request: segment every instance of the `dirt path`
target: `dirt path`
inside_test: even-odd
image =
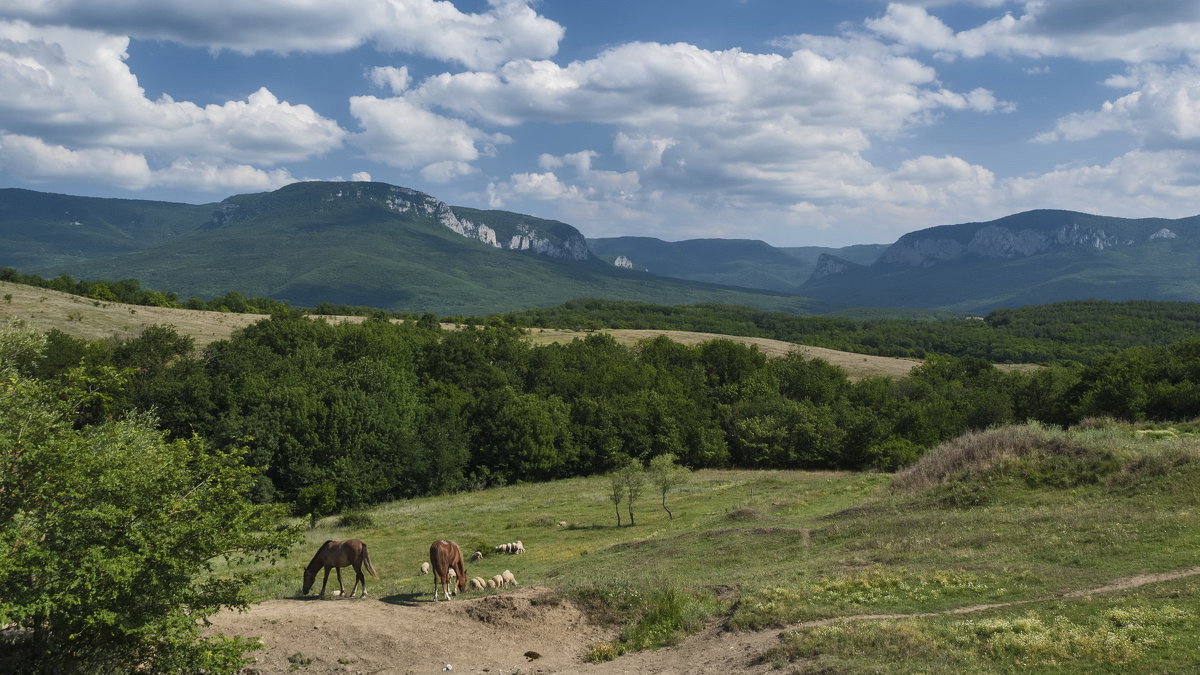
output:
[[[587,664],[579,658],[593,643],[613,638],[612,632],[592,626],[571,604],[554,602],[546,588],[528,587],[479,598],[459,597],[450,602],[432,603],[425,597],[394,596],[381,599],[349,600],[272,600],[253,606],[247,613],[224,613],[213,618],[216,632],[261,637],[265,646],[248,673],[437,673],[452,665],[452,672],[497,674],[578,673],[601,675],[644,673],[714,675],[728,673],[767,673],[771,665],[752,665],[754,659],[776,644],[782,634],[794,630],[842,622],[905,619],[964,614],[1035,602],[1042,599],[970,606],[934,613],[861,615],[797,623],[786,628],[754,632],[728,632],[718,623],[670,648],[628,654],[606,664]],[[1200,574],[1200,567],[1170,572],[1140,575],[1118,580],[1103,586],[1066,593],[1059,597],[1076,597],[1125,590],[1150,584]]]

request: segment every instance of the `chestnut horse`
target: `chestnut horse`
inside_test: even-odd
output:
[[[344,566],[353,566],[356,574],[355,584],[351,592],[351,598],[361,582],[362,585],[362,597],[366,596],[365,577],[362,571],[363,566],[373,578],[379,578],[370,561],[366,544],[357,538],[343,541],[327,540],[318,550],[305,570],[302,594],[307,595],[313,585],[318,570],[324,568],[324,576],[320,595],[324,596],[330,569],[336,570],[339,587],[339,594],[345,595],[340,570]]]
[[[443,540],[439,540],[432,543],[429,551],[430,561],[434,575],[434,601],[438,600],[438,585],[448,601],[451,595],[449,589],[452,578],[454,586],[453,593],[466,589],[467,575],[460,547],[454,542]],[[454,571],[455,577],[451,576],[450,571]]]

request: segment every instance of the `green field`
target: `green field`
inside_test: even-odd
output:
[[[1195,634],[1200,621],[1200,541],[1200,438],[1176,431],[1139,433],[1127,424],[1061,431],[1035,426],[1007,427],[964,437],[943,445],[902,474],[702,470],[667,501],[676,517],[670,520],[650,487],[635,504],[636,526],[618,527],[605,478],[574,479],[385,504],[366,513],[374,523],[348,529],[329,517],[310,530],[286,563],[276,566],[253,591],[261,598],[295,598],[306,560],[324,539],[363,538],[382,577],[370,582],[371,595],[404,602],[429,599],[431,579],[417,574],[432,539],[450,538],[489,555],[468,567],[469,576],[486,577],[511,568],[523,585],[549,586],[588,608],[596,619],[624,625],[621,638],[595,647],[591,656],[598,661],[634,649],[672,643],[716,620],[733,630],[788,629],[785,640],[761,658],[803,672],[1186,672],[1200,660]],[[1120,589],[1104,589],[1118,580],[1159,573],[1180,573],[1179,578]],[[529,553],[515,557],[490,553],[492,545],[520,539]]]

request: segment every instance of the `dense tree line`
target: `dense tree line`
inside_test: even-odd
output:
[[[284,301],[262,297],[246,297],[235,290],[207,300],[192,296],[182,301],[176,293],[143,288],[138,279],[110,280],[77,280],[67,273],[48,279],[35,274],[23,274],[11,267],[0,267],[0,280],[63,292],[87,298],[97,302],[118,302],[127,304],[236,313],[267,314],[292,311],[292,307]],[[416,314],[399,312],[386,312],[376,308],[329,303],[322,303],[306,311],[310,314],[356,316],[385,316],[393,318],[414,318]]]
[[[1115,302],[1090,300],[996,310],[984,317],[855,319],[823,316],[802,316],[722,305],[664,306],[632,302],[580,298],[557,307],[533,309],[505,315],[504,319],[513,325],[580,329],[611,328],[684,330],[769,338],[860,353],[888,356],[924,358],[934,353],[981,358],[994,363],[1048,363],[1066,361],[1090,362],[1138,345],[1165,345],[1200,333],[1200,303],[1145,301]]]
[[[334,326],[293,312],[274,315],[194,354],[191,341],[167,327],[152,327],[134,340],[88,343],[51,331],[46,357],[26,365],[29,375],[51,381],[66,375],[98,384],[78,415],[95,424],[137,410],[153,410],[172,439],[203,438],[217,449],[247,447],[246,462],[265,469],[253,492],[256,501],[292,503],[299,513],[329,512],[393,499],[508,483],[597,474],[669,454],[689,468],[716,467],[890,470],[907,464],[933,445],[969,430],[1030,418],[1063,425],[1096,415],[1155,420],[1190,419],[1200,413],[1200,341],[1128,349],[1089,365],[1052,366],[1029,372],[1003,373],[977,357],[933,356],[904,379],[871,378],[853,382],[836,366],[795,355],[770,360],[757,350],[723,339],[691,347],[660,337],[628,349],[600,332],[568,344],[530,345],[518,329],[499,320],[460,330],[442,330],[433,317],[398,324],[380,320]]]
[[[872,355],[923,358],[936,354],[979,358],[995,363],[1091,363],[1133,346],[1164,346],[1200,333],[1200,303],[1149,301],[1119,302],[1088,300],[994,310],[984,318],[930,312],[923,318],[849,318],[830,316],[800,316],[745,307],[713,304],[666,306],[634,301],[579,299],[557,306],[510,313],[497,318],[512,326],[589,330],[608,328],[687,330],[737,336],[762,337]],[[11,268],[0,268],[0,280],[48,288],[101,301],[239,313],[269,314],[293,312],[324,316],[341,315],[415,320],[424,315],[323,302],[312,308],[293,308],[285,302],[269,298],[248,298],[235,291],[208,300],[192,297],[183,302],[173,293],[143,289],[137,279],[114,281],[78,281],[65,274],[51,279],[22,274]],[[441,321],[471,325],[487,324],[493,317],[444,316]]]

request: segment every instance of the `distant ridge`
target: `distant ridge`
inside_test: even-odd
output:
[[[800,289],[804,294],[836,304],[926,308],[981,312],[996,308],[1084,299],[1200,301],[1200,216],[1178,219],[1126,219],[1059,210],[1034,210],[990,221],[933,227],[904,235],[869,266],[849,266],[828,274],[816,276]]]
[[[0,191],[0,265],[50,277],[64,272],[78,278],[137,278],[148,286],[187,296],[213,297],[235,290],[246,295],[271,297],[304,307],[325,303],[373,306],[388,310],[428,311],[446,315],[482,315],[557,304],[583,296],[674,304],[714,302],[801,313],[824,309],[818,303],[785,294],[684,281],[613,267],[592,256],[583,236],[568,224],[515,213],[452,207],[425,193],[379,182],[304,182],[263,193],[235,195],[217,204],[193,205],[135,200],[105,200],[13,190]]]

